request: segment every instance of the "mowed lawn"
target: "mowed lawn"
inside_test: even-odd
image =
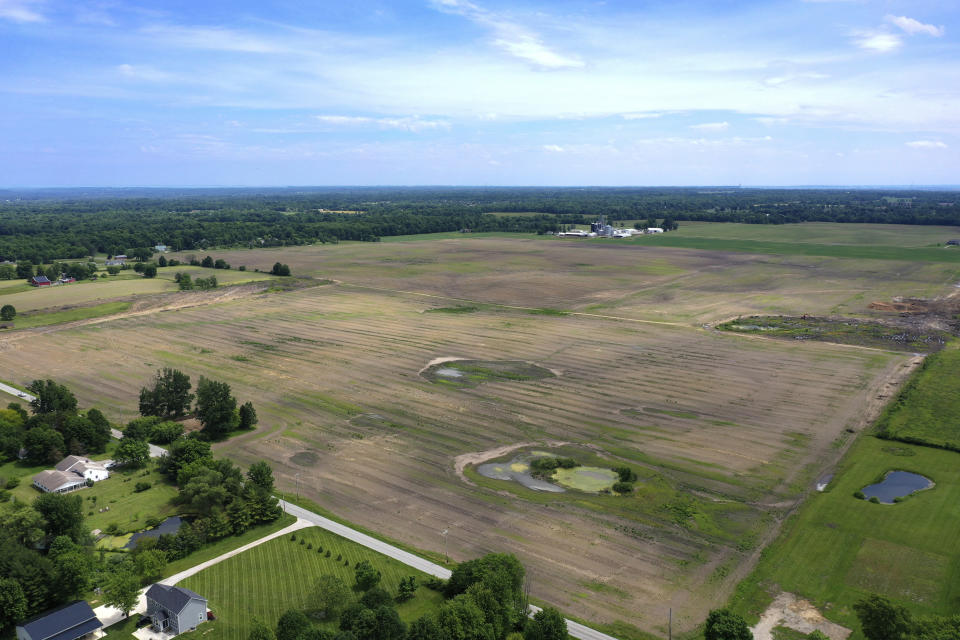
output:
[[[314,580],[323,575],[338,575],[349,587],[354,585],[354,566],[358,561],[367,560],[382,573],[381,586],[395,596],[400,578],[415,575],[421,584],[428,579],[427,575],[318,527],[296,531],[297,542],[293,542],[288,535],[263,544],[211,567],[178,584],[206,597],[217,619],[201,629],[205,640],[247,640],[254,617],[272,627],[287,609],[306,607]],[[444,600],[439,593],[421,586],[414,599],[397,606],[401,619],[409,622],[436,608]],[[334,629],[336,624],[327,622],[323,626]]]
[[[956,417],[960,412],[960,345],[954,343],[943,351],[928,357],[922,370],[896,400],[896,406],[885,415],[880,425],[890,437],[960,450],[960,421]]]
[[[779,590],[796,593],[811,600],[830,619],[856,630],[852,638],[861,638],[852,605],[869,593],[879,593],[907,607],[917,614],[954,614],[960,605],[960,548],[957,544],[957,533],[960,529],[960,453],[887,441],[867,435],[854,445],[839,468],[827,492],[814,495],[787,524],[778,540],[766,550],[756,572],[739,588],[734,600],[737,608],[756,617]],[[891,470],[915,471],[932,479],[937,485],[894,505],[875,504],[854,498],[853,494]]]

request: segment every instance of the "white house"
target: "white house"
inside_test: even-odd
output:
[[[89,479],[95,482],[103,480],[109,477],[109,472],[103,464],[80,456],[70,455],[55,466],[55,469],[60,472],[77,474],[85,480]]]
[[[51,493],[64,493],[86,487],[86,481],[79,475],[72,473],[66,473],[54,470],[44,470],[33,477],[33,486],[44,492]]]
[[[665,231],[661,228],[653,227],[648,227],[645,231],[645,233],[650,234],[662,233]]]
[[[165,253],[168,251],[168,247],[166,245],[162,244],[158,244],[154,246],[154,250],[157,252],[161,253]]]

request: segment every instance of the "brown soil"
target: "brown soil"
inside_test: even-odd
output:
[[[820,631],[833,640],[845,640],[852,633],[850,629],[831,622],[824,618],[812,603],[793,594],[784,592],[778,595],[761,617],[759,623],[752,629],[754,640],[773,640],[772,629],[778,626],[784,626],[799,632],[808,634],[816,630]]]

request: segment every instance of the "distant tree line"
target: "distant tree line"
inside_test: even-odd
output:
[[[312,189],[228,190],[106,190],[83,193],[67,190],[3,191],[7,201],[0,201],[0,259],[45,264],[55,259],[78,259],[98,253],[122,254],[144,262],[156,241],[164,241],[171,250],[201,250],[211,247],[268,247],[344,241],[374,241],[387,236],[464,230],[544,233],[558,230],[562,224],[585,224],[604,214],[610,222],[655,219],[721,221],[769,224],[809,221],[960,225],[960,209],[955,192],[917,190],[672,188],[316,188]]]

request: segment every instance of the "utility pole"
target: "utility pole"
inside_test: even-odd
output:
[[[300,472],[299,472],[295,474],[296,488],[296,493],[298,500],[300,496],[300,489],[299,491],[300,483]]]
[[[441,533],[444,539],[444,557],[446,562],[449,562],[448,552],[447,554],[448,547],[447,542],[448,538],[449,528],[445,528]]]
[[[669,610],[668,634],[668,636],[669,640],[672,640],[672,606]]]

